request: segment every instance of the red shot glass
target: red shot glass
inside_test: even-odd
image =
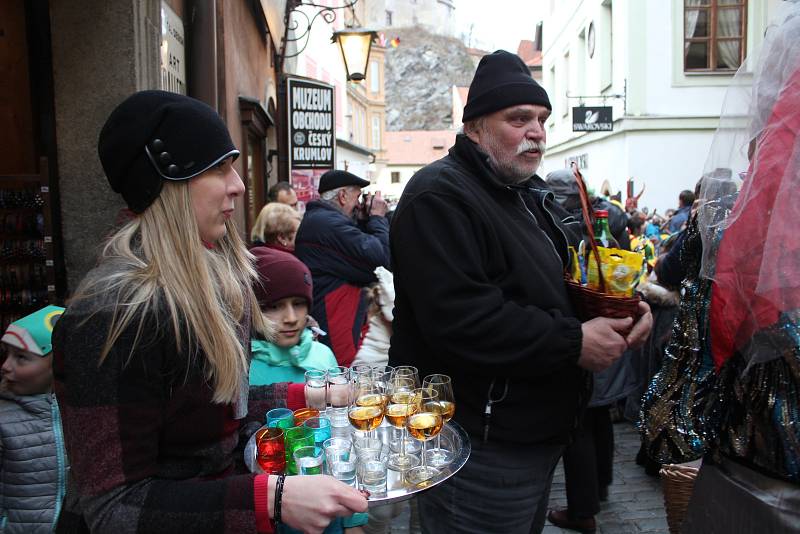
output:
[[[261,428],[256,434],[257,462],[264,472],[268,474],[279,474],[284,473],[286,466],[284,435],[283,429],[277,427]]]

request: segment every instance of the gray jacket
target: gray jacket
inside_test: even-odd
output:
[[[54,532],[58,514],[65,490],[68,466],[63,440],[59,410],[54,394],[17,396],[5,391],[0,391],[0,534]]]

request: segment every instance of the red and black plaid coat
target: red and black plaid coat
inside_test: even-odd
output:
[[[63,532],[93,531],[113,534],[155,532],[193,533],[202,532],[272,532],[267,513],[267,476],[247,473],[241,466],[240,421],[233,418],[233,405],[212,403],[213,392],[203,373],[204,355],[177,352],[168,317],[149,317],[134,352],[130,352],[136,333],[135,325],[123,334],[102,364],[97,363],[114,311],[107,296],[95,301],[80,301],[65,312],[53,332],[57,398],[62,408],[64,437],[71,464],[71,478],[58,528]],[[261,420],[270,407],[302,407],[302,385],[277,384],[250,389],[249,418]],[[243,322],[241,343],[249,349],[250,318]]]

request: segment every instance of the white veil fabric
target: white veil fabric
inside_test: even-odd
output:
[[[788,314],[797,319],[800,308],[800,0],[789,0],[782,4],[774,23],[767,29],[760,53],[750,55],[734,77],[725,99],[719,125],[704,170],[698,213],[698,224],[703,240],[703,255],[700,276],[714,281],[711,303],[712,354],[717,370],[737,350],[752,364],[769,361],[782,353],[770,340],[770,336],[754,336],[758,331],[776,324]]]

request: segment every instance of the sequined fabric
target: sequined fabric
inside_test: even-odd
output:
[[[711,295],[711,281],[698,276],[702,253],[696,221],[691,222],[681,255],[681,263],[686,262],[688,274],[682,285],[682,301],[665,354],[662,369],[652,380],[643,398],[639,424],[649,456],[660,463],[678,463],[697,459],[708,453],[717,458],[721,455],[751,466],[772,476],[800,483],[800,310],[781,314],[779,322],[756,333],[750,343],[771,347],[781,356],[764,363],[747,364],[747,346],[737,353],[716,373],[711,355],[708,314]],[[713,247],[719,243],[720,232],[717,240],[709,244]]]
[[[713,402],[709,403],[717,378],[710,356],[707,333],[709,301],[711,293],[711,281],[698,277],[702,252],[702,245],[696,219],[692,219],[687,229],[687,236],[680,251],[680,259],[687,273],[681,287],[682,298],[669,343],[666,348],[662,367],[652,380],[643,398],[639,424],[649,456],[660,463],[677,463],[691,461],[701,457],[714,437],[712,432],[716,425],[709,423],[708,418],[718,414]]]
[[[776,477],[800,483],[800,325],[797,313],[782,314],[778,323],[769,328],[760,331],[753,337],[769,339],[756,339],[752,342],[768,342],[781,355],[773,360],[748,366],[744,357],[738,352],[722,369],[714,395],[725,401],[720,420],[720,429],[714,449],[715,455],[721,454],[749,465]]]

